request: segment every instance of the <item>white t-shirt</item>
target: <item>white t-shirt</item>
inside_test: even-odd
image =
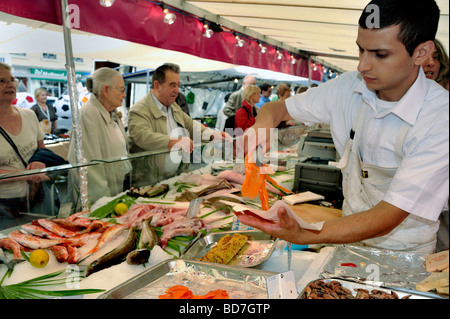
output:
[[[34,112],[28,109],[16,107],[21,116],[22,122],[22,131],[16,136],[12,135],[7,132],[17,147],[21,155],[25,162],[29,160],[38,147],[38,141],[43,140],[45,135],[40,125]],[[6,170],[10,169],[12,170],[25,169],[24,165],[14,150],[8,142],[3,136],[0,136],[0,168]],[[11,198],[22,197],[26,195],[27,182],[21,181],[10,182],[0,181],[0,198]]]
[[[364,131],[355,133],[358,137],[357,144],[360,149],[362,160],[369,164],[385,167],[397,167],[394,149],[396,138],[403,121],[411,125],[403,145],[403,159],[383,200],[410,213],[433,221],[437,220],[449,196],[449,93],[434,81],[427,80],[421,67],[419,75],[413,85],[398,103],[392,104],[377,100],[376,94],[368,89],[358,72],[350,72],[286,100],[287,111],[295,119],[309,124],[320,123],[329,124],[336,148],[342,157],[358,106],[365,102],[370,108],[370,112],[363,120]]]

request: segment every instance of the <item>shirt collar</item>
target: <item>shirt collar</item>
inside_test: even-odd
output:
[[[386,112],[376,114],[375,117],[380,118],[384,117],[390,113],[394,114],[410,125],[414,125],[415,122],[426,95],[429,88],[429,84],[425,75],[422,67],[420,67],[418,76],[416,80],[406,93],[396,105],[396,106]],[[377,98],[375,92],[367,88],[365,83],[362,79],[355,89],[354,92],[362,95],[363,100],[376,112],[376,100]]]

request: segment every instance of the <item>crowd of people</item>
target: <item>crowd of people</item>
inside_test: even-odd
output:
[[[241,221],[287,241],[300,244],[362,242],[367,245],[416,252],[431,252],[435,247],[439,216],[448,202],[448,146],[448,112],[449,59],[440,42],[435,37],[440,12],[434,1],[411,1],[409,10],[391,10],[401,1],[395,1],[387,7],[387,0],[372,0],[381,8],[383,25],[376,30],[365,24],[367,13],[363,12],[359,24],[357,42],[360,53],[359,71],[346,73],[335,79],[308,90],[301,89],[293,95],[289,84],[279,84],[276,88],[276,98],[270,102],[273,87],[266,83],[258,87],[254,75],[245,76],[240,89],[229,96],[223,110],[223,118],[234,117],[234,129],[241,129],[246,139],[256,138],[249,128],[260,129],[292,125],[294,120],[308,124],[323,123],[329,125],[337,151],[348,161],[343,164],[344,218],[325,223],[322,232],[311,232],[301,228],[280,208],[278,223],[267,223],[253,216],[241,216]],[[180,69],[178,65],[167,63],[155,69],[150,91],[130,108],[127,133],[117,111],[126,96],[124,80],[118,70],[98,68],[85,83],[92,95],[79,111],[82,142],[82,155],[87,162],[125,156],[130,154],[158,150],[168,152],[132,164],[126,160],[88,168],[89,200],[93,202],[103,196],[113,196],[130,185],[130,180],[140,180],[144,184],[151,184],[179,173],[186,169],[179,158],[177,162],[169,153],[176,151],[192,154],[195,133],[206,141],[232,139],[223,129],[213,130],[192,119],[176,102],[180,94]],[[17,84],[8,65],[1,63],[0,68],[0,126],[5,133],[0,138],[0,174],[45,167],[44,163],[28,161],[37,148],[44,148],[43,135],[57,129],[54,112],[46,102],[47,91],[39,89],[35,92],[37,104],[29,110],[13,106]],[[1,182],[0,201],[0,224],[2,228],[16,218],[23,205],[29,183],[46,177],[39,174]],[[77,163],[75,144],[72,138],[68,162]],[[17,145],[18,153],[10,141]]]

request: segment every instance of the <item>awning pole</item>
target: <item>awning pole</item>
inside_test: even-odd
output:
[[[309,55],[308,58],[308,87],[311,88],[311,59]]]
[[[72,120],[72,127],[71,138],[73,138],[76,157],[76,164],[84,164],[85,160],[83,156],[82,147],[82,136],[81,129],[79,125],[79,116],[78,105],[79,103],[73,54],[71,36],[70,22],[68,18],[68,0],[61,0],[61,6],[63,21],[62,23],[64,39],[67,77],[70,101]],[[78,168],[80,197],[82,210],[88,209],[87,168],[84,166]]]

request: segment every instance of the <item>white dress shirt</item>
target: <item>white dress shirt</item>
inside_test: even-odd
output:
[[[356,132],[355,141],[359,147],[363,161],[369,164],[385,167],[398,167],[394,153],[395,140],[403,121],[411,125],[403,145],[403,159],[383,200],[410,213],[433,221],[437,220],[449,196],[449,93],[435,82],[427,79],[421,67],[418,78],[399,102],[388,102],[379,100],[374,92],[368,89],[358,72],[350,72],[299,95],[286,100],[287,110],[294,119],[308,124],[321,123],[329,124],[336,149],[342,156],[358,106],[362,103],[369,104],[371,111],[364,119],[364,132]]]

